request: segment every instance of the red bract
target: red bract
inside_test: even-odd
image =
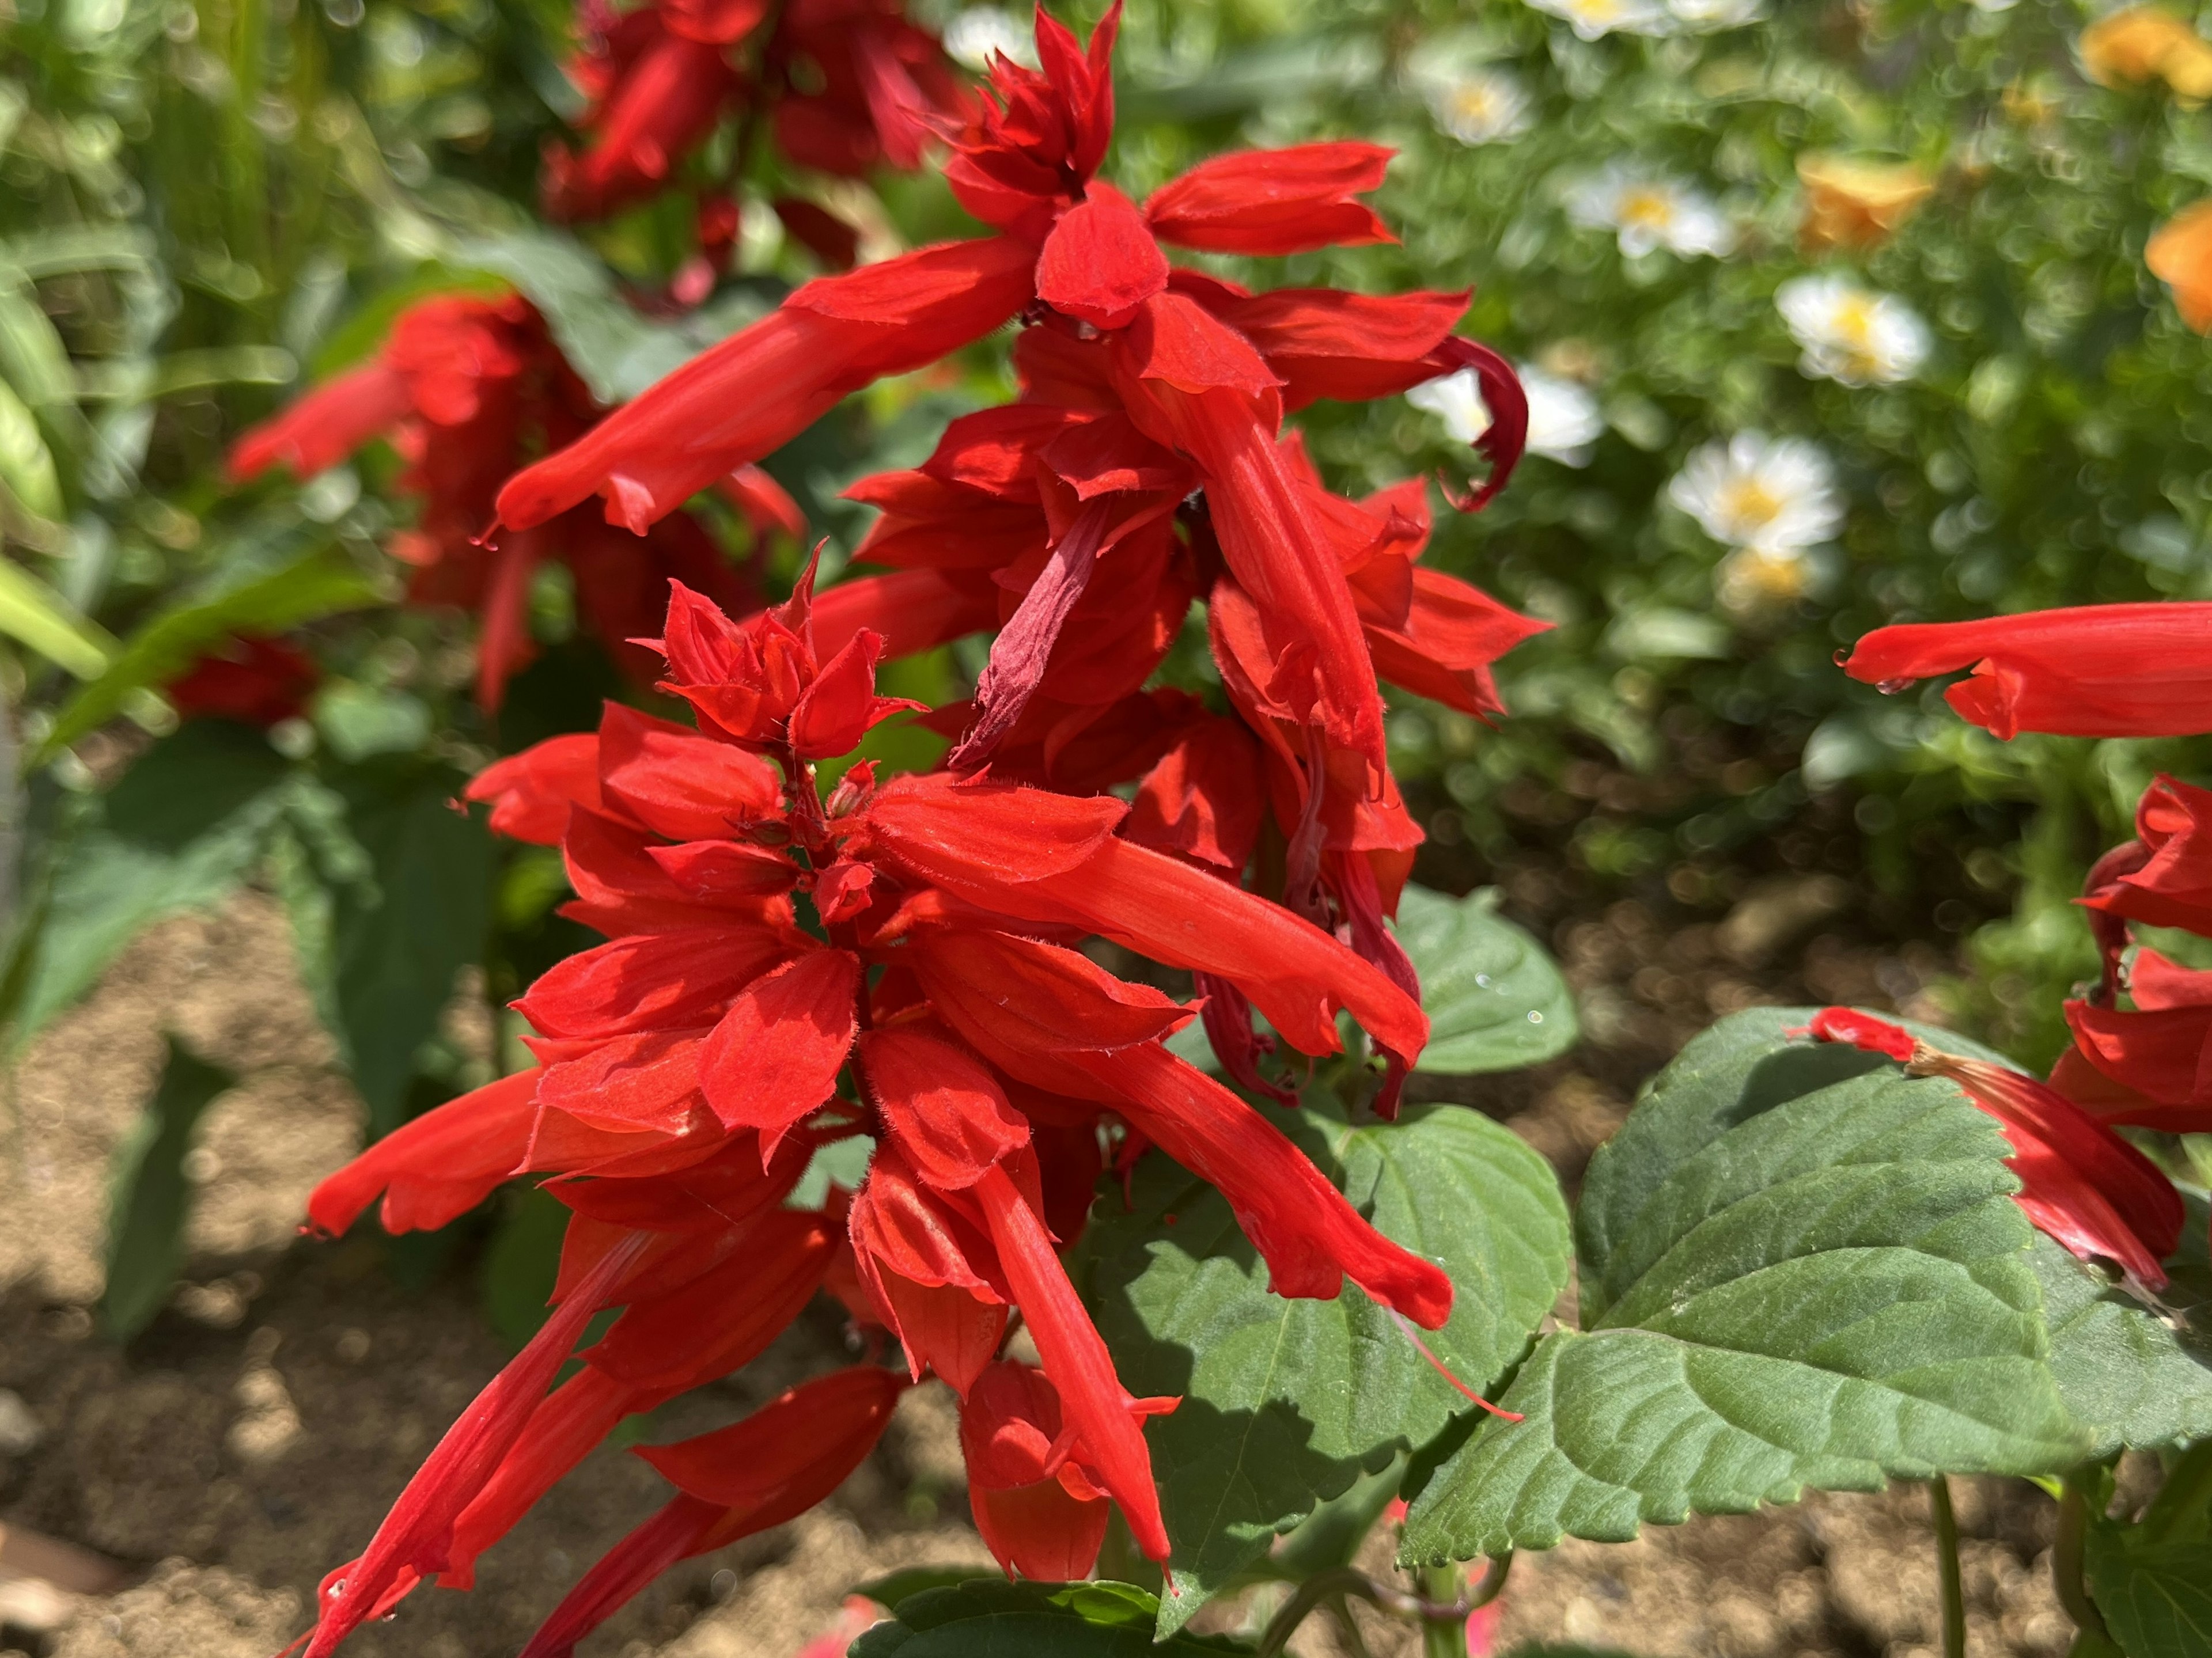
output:
[[[582,513],[567,514],[490,544],[482,539],[501,481],[528,456],[568,443],[588,430],[601,413],[527,301],[441,295],[402,312],[376,361],[332,380],[240,439],[230,453],[230,477],[240,483],[280,464],[302,477],[326,469],[374,438],[387,437],[408,463],[400,484],[422,501],[416,527],[394,537],[391,551],[415,568],[409,595],[416,604],[462,605],[481,615],[477,694],[488,710],[498,708],[507,680],[532,655],[526,616],[532,578],[540,562],[558,559],[574,573],[578,615],[634,677],[649,677],[653,658],[629,642],[657,624],[670,578],[678,578],[738,609],[752,603],[752,588],[692,519],[681,515],[655,526],[642,542]],[[756,468],[735,485],[759,535],[796,519],[796,507]]]
[[[1324,289],[1260,297],[1169,265],[1161,243],[1277,254],[1382,236],[1378,221],[1352,197],[1377,183],[1388,153],[1364,144],[1326,144],[1223,158],[1165,187],[1142,210],[1094,175],[1113,132],[1110,55],[1119,9],[1108,13],[1086,51],[1041,11],[1036,30],[1042,72],[998,60],[988,98],[955,139],[946,176],[957,197],[999,235],[922,251],[799,289],[778,312],[689,363],[575,446],[520,473],[500,495],[502,521],[525,528],[599,493],[614,519],[640,531],[732,466],[769,452],[872,379],[920,367],[1022,314],[1027,398],[1115,419],[1061,443],[1048,480],[994,473],[1006,498],[1043,513],[1048,526],[986,682],[972,757],[981,761],[1038,689],[1057,639],[1077,613],[1097,564],[1149,570],[1164,549],[1160,515],[1202,489],[1218,556],[1252,603],[1272,663],[1267,689],[1300,721],[1322,730],[1358,799],[1379,799],[1386,791],[1381,708],[1341,556],[1294,456],[1279,442],[1284,410],[1319,397],[1380,397],[1480,359],[1495,378],[1492,488],[1503,482],[1518,452],[1518,388],[1495,358],[1449,334],[1466,296],[1414,295],[1381,301]],[[1179,616],[1188,598],[1153,614]]]
[[[222,717],[266,728],[300,714],[320,677],[319,668],[304,653],[282,641],[261,638],[233,638],[199,659],[180,676],[164,685],[162,692],[181,717]]]
[[[2174,736],[2212,732],[2212,604],[2141,603],[2062,609],[1960,623],[1899,624],[1878,629],[1862,639],[1844,666],[1853,677],[1894,691],[1920,678],[1970,669],[1972,676],[1948,689],[1946,698],[1959,714],[2005,739],[2024,731],[2071,736]]]
[[[1061,1264],[1102,1167],[1101,1133],[1156,1145],[1221,1188],[1284,1295],[1333,1298],[1348,1276],[1382,1305],[1430,1329],[1449,1317],[1453,1286],[1438,1268],[1380,1236],[1260,1112],[1161,1046],[1195,1011],[1108,973],[1072,946],[1093,933],[1197,973],[1266,1012],[1285,1040],[1312,1054],[1336,1051],[1338,1012],[1349,1011],[1401,1067],[1419,1055],[1427,1022],[1401,987],[1345,944],[1287,911],[1129,837],[1124,802],[939,774],[877,786],[864,762],[822,798],[811,762],[898,706],[874,694],[872,635],[860,631],[824,659],[808,579],[787,604],[738,623],[678,586],[661,640],[670,689],[700,711],[698,733],[611,705],[596,737],[562,737],[493,766],[470,789],[509,833],[562,848],[578,897],[566,910],[610,938],[546,973],[518,1003],[542,1066],[443,1107],[380,1142],[317,1190],[310,1212],[335,1232],[382,1193],[386,1226],[442,1223],[513,1172],[543,1171],[573,1211],[557,1290],[563,1320],[586,1303],[625,1309],[561,1391],[502,1380],[504,1437],[458,1474],[428,1470],[405,1548],[374,1549],[349,1588],[386,1602],[426,1573],[466,1576],[474,1558],[618,1420],[747,1363],[793,1318],[850,1244],[842,1292],[900,1339],[915,1377],[933,1370],[967,1400],[980,1524],[1009,1570],[1056,1573],[1087,1566],[1110,1497],[1150,1557],[1170,1552],[1141,1424],[1176,1401],[1131,1397]],[[685,1491],[580,1583],[531,1650],[557,1654],[664,1565],[811,1503],[866,1448],[801,1429],[774,1455],[805,1464],[758,1499],[652,1454]],[[860,1189],[821,1212],[783,1206],[815,1147],[856,1133],[877,1143]],[[1042,1373],[1023,1373],[999,1354],[1014,1310],[1036,1343]],[[765,1428],[732,1468],[777,1469]],[[315,1638],[323,1652],[351,1625],[327,1605]]]
[[[2185,1215],[2181,1199],[2169,1180],[2142,1153],[2048,1085],[2002,1064],[1951,1055],[1887,1022],[1844,1008],[1826,1008],[1814,1017],[1810,1031],[1819,1040],[1842,1042],[1895,1060],[1912,1075],[1950,1078],[1974,1104],[2000,1122],[2014,1151],[2006,1164],[2022,1182],[2015,1199],[2034,1224],[2080,1258],[2107,1260],[2118,1266],[2134,1291],[2147,1297],[2167,1282],[2162,1262],[2177,1245]]]

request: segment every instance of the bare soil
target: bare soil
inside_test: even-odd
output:
[[[0,1658],[265,1658],[301,1631],[317,1580],[358,1550],[421,1456],[507,1355],[483,1321],[465,1262],[413,1293],[398,1288],[374,1239],[321,1243],[295,1235],[307,1192],[355,1148],[358,1108],[295,981],[283,918],[270,900],[248,895],[216,914],[171,921],[135,945],[92,999],[47,1033],[19,1072],[0,1141],[0,1523],[97,1551],[131,1574],[120,1592],[33,1605],[0,1591]],[[1634,1084],[1715,1015],[1756,1002],[1809,999],[1909,1003],[1946,963],[1937,950],[1893,951],[1838,931],[1850,894],[1827,876],[1790,874],[1699,902],[1626,901],[1582,914],[1534,866],[1505,881],[1511,908],[1550,935],[1583,1000],[1589,1040],[1575,1056],[1526,1075],[1442,1090],[1498,1115],[1555,1161],[1570,1183],[1623,1114]],[[1635,1654],[1921,1658],[1936,1644],[1935,1567],[1923,1491],[1911,1488],[1657,1530],[1619,1548],[1574,1544],[1515,1564],[1495,1643],[1570,1643]],[[933,1386],[910,1392],[881,1450],[826,1506],[795,1523],[671,1572],[583,1648],[594,1658],[788,1658],[832,1623],[852,1587],[899,1565],[988,1561],[969,1525],[950,1397]],[[165,1029],[248,1078],[210,1111],[190,1169],[198,1183],[188,1273],[169,1307],[126,1351],[96,1331],[107,1159],[152,1088]],[[665,1486],[637,1459],[603,1448],[484,1561],[473,1593],[421,1592],[348,1648],[367,1658],[480,1658],[515,1649],[581,1569],[662,1500]],[[2019,1482],[1961,1482],[1971,1644],[1978,1656],[2057,1654],[2071,1633],[2048,1588],[2049,1504]],[[669,1406],[653,1424],[656,1439],[712,1427],[845,1351],[842,1319],[824,1303],[743,1376]],[[1292,1647],[1312,1658],[1348,1649],[1326,1619],[1311,1620]],[[1413,1650],[1401,1630],[1365,1621],[1375,1658]],[[1264,1619],[1262,1600],[1209,1618],[1217,1627]],[[1387,1571],[1389,1540],[1376,1538],[1370,1564]]]

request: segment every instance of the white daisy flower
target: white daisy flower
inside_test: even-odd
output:
[[[1929,355],[1933,342],[1929,325],[1900,298],[1861,287],[1844,275],[1826,274],[1797,277],[1782,284],[1776,293],[1777,307],[1802,351],[1800,370],[1809,377],[1830,379],[1849,386],[1887,385],[1910,379]]]
[[[1583,228],[1614,230],[1623,255],[1635,258],[1662,247],[1680,257],[1725,256],[1735,246],[1735,233],[1711,198],[1680,179],[1646,172],[1627,163],[1615,162],[1574,184],[1566,193],[1565,208],[1571,222]]]
[[[1474,65],[1454,73],[1424,77],[1423,92],[1439,131],[1469,147],[1510,140],[1526,132],[1534,122],[1534,100],[1522,82],[1507,70]]]
[[[1711,32],[1742,26],[1763,20],[1767,15],[1766,0],[1666,0],[1667,9],[1673,18],[1687,31],[1697,33]]]
[[[1661,0],[1526,0],[1534,8],[1565,20],[1580,39],[1592,41],[1615,32],[1646,35],[1663,35],[1672,33],[1676,22]]]
[[[1589,464],[1591,446],[1604,429],[1595,399],[1579,384],[1529,365],[1516,367],[1528,404],[1528,451],[1577,468]],[[1469,367],[1415,386],[1405,394],[1409,404],[1440,417],[1455,441],[1471,446],[1488,430],[1494,418],[1481,393],[1476,372]]]
[[[1015,62],[1034,70],[1039,65],[1031,30],[1011,11],[988,5],[968,8],[955,15],[943,30],[942,45],[948,56],[973,70],[986,73],[994,55],[1002,54]]]
[[[1695,519],[1713,539],[1771,558],[1789,556],[1829,540],[1842,525],[1844,507],[1829,459],[1818,446],[1802,440],[1745,433],[1723,442],[1708,443],[1692,452],[1667,489],[1670,502]]]

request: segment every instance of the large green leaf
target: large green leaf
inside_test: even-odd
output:
[[[240,579],[188,595],[155,614],[132,634],[105,670],[62,708],[40,755],[43,760],[115,716],[135,691],[163,683],[187,668],[208,647],[234,634],[273,635],[307,621],[378,602],[380,590],[342,550],[324,544],[266,572],[254,571]]]
[[[88,990],[114,957],[142,928],[165,916],[215,903],[233,890],[262,854],[297,786],[290,769],[259,732],[224,721],[192,721],[152,747],[87,814],[58,853],[40,915],[19,937],[7,980],[15,999],[9,1044],[18,1051],[52,1017]]]
[[[1128,1210],[1113,1197],[1102,1203],[1084,1242],[1092,1302],[1125,1384],[1137,1395],[1182,1395],[1178,1411],[1146,1424],[1171,1540],[1176,1594],[1164,1602],[1164,1628],[1172,1630],[1265,1552],[1273,1539],[1399,1450],[1430,1439],[1469,1405],[1423,1361],[1397,1323],[1348,1282],[1334,1301],[1286,1300],[1267,1291],[1267,1272],[1218,1192],[1156,1155],[1139,1165]],[[1565,1206],[1549,1165],[1516,1136],[1472,1110],[1413,1108],[1398,1124],[1355,1127],[1313,1108],[1279,1121],[1385,1235],[1445,1267],[1458,1291],[1451,1322],[1429,1339],[1433,1350],[1469,1386],[1487,1387],[1517,1358],[1566,1282],[1570,1238]]]
[[[1526,1420],[1485,1424],[1438,1471],[1413,1505],[1404,1558],[1424,1563],[1554,1544],[1565,1533],[1602,1541],[1632,1538],[1642,1524],[1794,1500],[1806,1486],[1861,1490],[1940,1472],[2051,1472],[2087,1449],[2053,1381],[2027,1224],[2015,1205],[2003,1136],[1948,1080],[1910,1078],[1887,1060],[1789,1036],[1806,1011],[1763,1009],[1733,1016],[1698,1039],[1650,1086],[1619,1134],[1592,1159],[1577,1223],[1583,1332],[1547,1336],[1500,1402]]]
[[[373,1136],[398,1127],[420,1049],[434,1031],[463,967],[481,960],[489,917],[493,848],[483,825],[450,804],[465,780],[448,769],[407,759],[381,758],[344,770],[295,821],[313,854],[288,870],[287,893],[313,994],[366,1105]]]
[[[1176,1635],[1155,1645],[1156,1597],[1130,1585],[1109,1582],[1058,1585],[981,1580],[902,1595],[892,1619],[878,1625],[852,1643],[849,1658],[1196,1658],[1251,1651],[1249,1646],[1223,1638]]]
[[[169,1035],[163,1070],[151,1101],[118,1143],[112,1159],[106,1283],[100,1303],[101,1320],[116,1339],[127,1341],[144,1327],[166,1301],[184,1262],[184,1232],[191,1193],[183,1163],[198,1121],[210,1103],[235,1084],[231,1072],[200,1060]]]
[[[2206,1658],[2212,1654],[2212,1441],[2198,1444],[2170,1465],[2162,1489],[2133,1526],[2098,1518],[2087,1534],[2085,1562],[2089,1588],[2110,1633],[2128,1658]]]
[[[1397,935],[1421,977],[1423,1005],[1431,1022],[1431,1038],[1419,1063],[1420,1071],[1447,1074],[1471,1074],[1519,1068],[1565,1053],[1579,1039],[1573,997],[1541,945],[1525,931],[1498,915],[1495,890],[1481,890],[1459,900],[1410,884],[1402,894],[1396,921]]]

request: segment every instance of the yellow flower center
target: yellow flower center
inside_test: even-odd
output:
[[[1721,503],[1723,513],[1734,521],[1749,529],[1761,528],[1771,521],[1782,512],[1784,502],[1754,479],[1746,478],[1731,482],[1723,491]]]
[[[1656,231],[1664,229],[1675,217],[1673,202],[1664,192],[1647,188],[1628,190],[1623,193],[1619,204],[1619,215],[1621,224],[1638,226]]]

